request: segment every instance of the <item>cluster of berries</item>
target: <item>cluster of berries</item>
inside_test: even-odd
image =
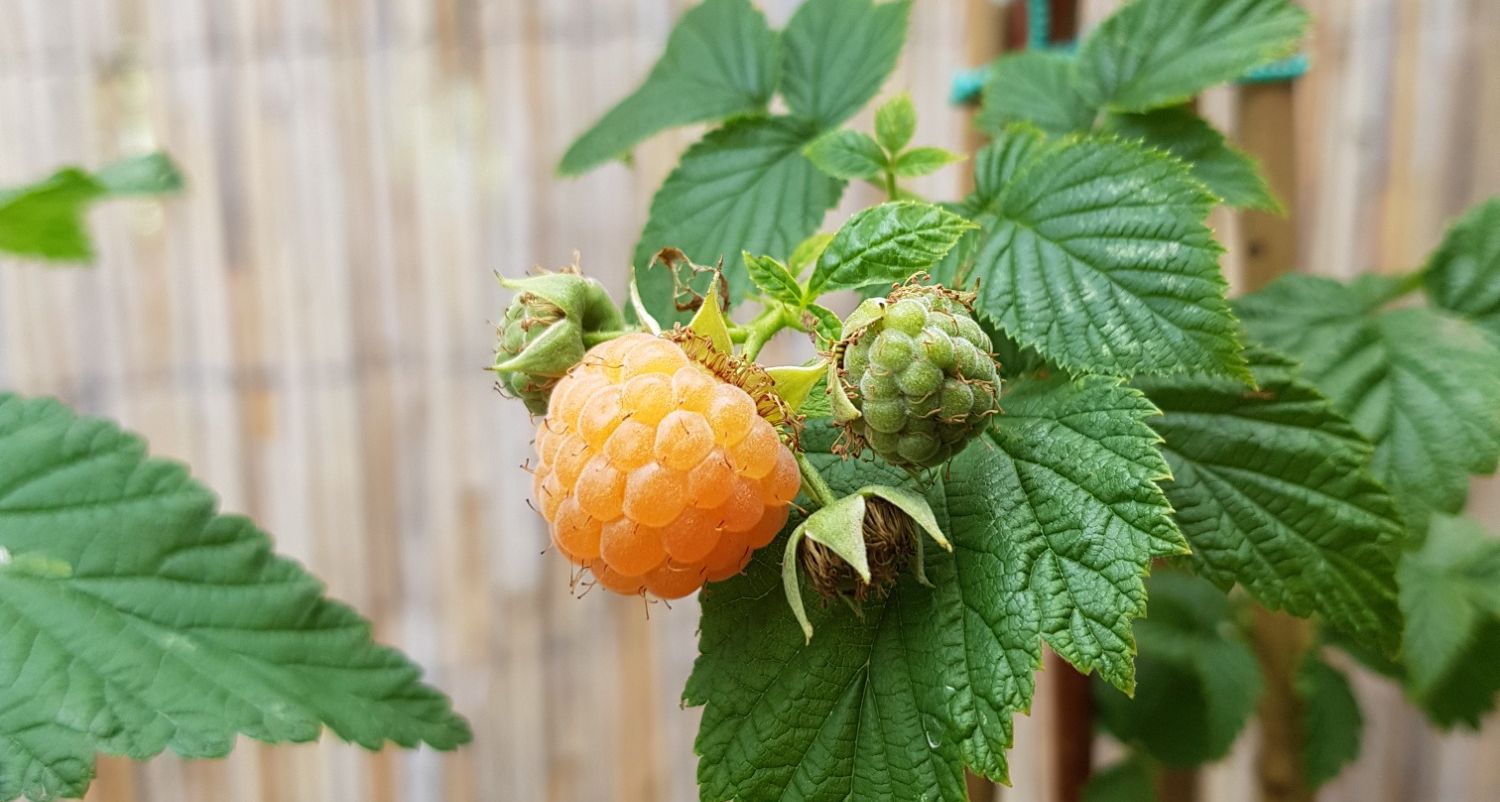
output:
[[[708,581],[722,580],[743,570],[753,551],[770,543],[783,527],[801,482],[796,459],[748,393],[692,359],[673,341],[639,332],[610,340],[589,350],[578,365],[556,384],[535,442],[539,462],[534,477],[535,497],[558,549],[574,563],[587,568],[602,586],[625,595],[648,592],[666,600],[688,595]]]

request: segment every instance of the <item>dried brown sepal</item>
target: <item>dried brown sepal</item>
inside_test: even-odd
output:
[[[761,365],[715,348],[709,338],[691,329],[678,325],[660,336],[677,344],[688,357],[707,369],[721,380],[745,390],[755,403],[758,414],[780,429],[784,438],[794,449],[798,448],[803,419],[792,410],[776,391],[774,379]]]
[[[672,278],[674,307],[680,312],[695,311],[702,306],[704,299],[703,295],[692,288],[691,280],[681,279],[682,270],[693,276],[708,274],[717,274],[723,282],[722,257],[713,268],[693,263],[685,253],[677,248],[670,247],[659,250],[650,260],[648,268],[659,263],[667,270]],[[729,304],[726,292],[720,296],[721,311],[727,312]]]

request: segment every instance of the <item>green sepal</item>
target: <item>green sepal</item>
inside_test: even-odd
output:
[[[885,314],[886,302],[884,298],[871,298],[863,301],[856,308],[844,321],[841,333],[841,338],[846,340],[855,334],[867,328],[883,318]]]
[[[733,352],[733,344],[729,329],[723,313],[721,300],[724,296],[722,274],[715,274],[698,310],[687,327],[707,338],[716,350],[728,354]]]
[[[557,306],[565,317],[576,320],[583,331],[617,330],[624,327],[623,317],[602,285],[593,279],[571,272],[555,272],[518,279],[498,278],[499,284],[519,294],[531,293]]]
[[[953,552],[953,546],[943,533],[925,496],[919,493],[899,487],[880,485],[871,485],[860,489],[857,493],[866,496],[878,497],[892,504],[905,513],[942,548],[946,551]]]
[[[560,377],[583,359],[586,350],[582,337],[582,329],[574,318],[566,317],[547,327],[543,333],[514,356],[493,366],[492,370],[498,373],[517,372],[545,376]]]
[[[798,575],[798,550],[803,540],[808,539],[826,546],[853,568],[865,582],[869,582],[870,576],[864,538],[865,495],[857,493],[837,500],[813,513],[792,531],[787,543],[782,568],[782,578],[788,604],[802,629],[806,640],[810,642],[813,631],[802,600]]]
[[[826,375],[826,365],[821,363],[805,366],[779,366],[767,368],[767,372],[774,381],[776,391],[794,413],[801,408],[818,382]]]
[[[830,361],[827,370],[827,391],[830,397],[832,416],[835,421],[842,423],[847,423],[858,419],[862,416],[860,410],[854,405],[847,392],[839,375],[839,367],[836,361]]]
[[[636,272],[632,265],[630,272],[630,278],[628,291],[631,307],[638,321],[653,335],[660,335],[662,331],[661,325],[648,310],[641,297]]]

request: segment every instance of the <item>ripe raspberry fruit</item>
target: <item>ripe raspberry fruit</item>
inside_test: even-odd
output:
[[[946,462],[984,429],[990,417],[998,411],[997,393],[999,384],[997,367],[989,352],[989,339],[972,316],[971,295],[913,281],[896,289],[882,304],[882,310],[870,324],[850,332],[840,345],[843,388],[861,414],[844,428],[856,450],[866,444],[892,464],[916,468],[932,467]]]
[[[748,382],[749,392],[737,383],[746,367],[726,372],[724,354],[703,365],[675,341],[644,334],[629,334],[594,347],[555,385],[535,442],[539,463],[533,482],[537,506],[548,522],[554,545],[573,563],[588,568],[602,587],[624,594],[647,592],[664,599],[686,596],[707,582],[723,579],[742,571],[754,550],[769,544],[784,525],[800,482],[796,459],[761,410],[758,385]]]

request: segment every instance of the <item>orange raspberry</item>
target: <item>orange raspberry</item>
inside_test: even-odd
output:
[[[647,592],[664,599],[685,597],[704,584],[737,574],[747,565],[754,550],[768,545],[783,527],[800,484],[796,460],[771,423],[759,415],[755,398],[730,380],[742,375],[697,363],[673,340],[645,334],[630,334],[594,347],[555,387],[534,444],[540,461],[532,484],[538,508],[548,522],[555,547],[573,563],[588,568],[600,586],[624,595]]]

